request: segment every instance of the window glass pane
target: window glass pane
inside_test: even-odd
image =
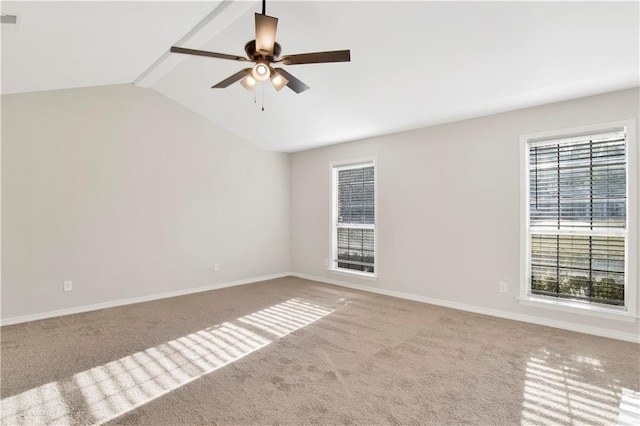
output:
[[[561,141],[540,146],[533,144],[529,146],[530,210],[530,223],[532,227],[541,226],[560,229],[579,228],[593,229],[604,228],[626,228],[626,140],[623,132],[605,134],[573,139],[569,142]]]
[[[624,305],[625,238],[619,237],[531,234],[531,293],[534,294],[594,302],[613,305]]]
[[[338,223],[353,224],[374,224],[375,220],[375,216],[374,207],[375,203],[374,192],[374,166],[366,166],[368,167],[338,170],[337,183]]]
[[[373,273],[374,271],[374,229],[348,228],[340,227],[337,231],[337,259],[338,267],[348,269]]]

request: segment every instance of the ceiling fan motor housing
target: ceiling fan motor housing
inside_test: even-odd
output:
[[[266,56],[256,50],[256,40],[251,40],[245,44],[244,49],[249,59],[254,62],[260,61],[262,59],[268,62],[272,62],[278,59],[281,52],[281,47],[279,43],[275,42],[273,49],[273,55],[268,55]]]

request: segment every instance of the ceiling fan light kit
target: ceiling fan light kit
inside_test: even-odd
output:
[[[284,86],[288,87],[296,93],[300,93],[309,89],[307,85],[282,68],[272,68],[271,64],[295,65],[304,64],[338,62],[350,62],[350,51],[346,50],[308,53],[289,55],[280,58],[281,46],[275,40],[278,18],[266,15],[266,0],[262,1],[262,13],[255,13],[255,39],[245,43],[245,50],[247,58],[240,56],[172,46],[170,52],[246,62],[252,62],[256,64],[251,68],[246,68],[229,77],[215,85],[211,88],[225,88],[238,81],[246,90],[253,91],[258,83],[270,80],[276,91],[280,91]]]
[[[248,90],[252,92],[255,88],[257,84],[257,81],[250,75],[245,76],[240,82],[243,87]]]
[[[264,82],[270,78],[270,71],[268,65],[264,63],[260,62],[253,67],[252,71],[252,75],[254,79],[260,82]]]
[[[279,73],[275,71],[272,71],[272,74],[271,81],[276,91],[279,91],[289,83],[290,82]]]

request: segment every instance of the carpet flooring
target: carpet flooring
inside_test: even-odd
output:
[[[514,425],[519,424],[640,424],[640,345],[480,315],[342,288],[292,277],[243,286],[3,327],[1,331],[1,424],[6,425],[69,424],[134,424],[157,425],[200,424],[432,424]]]

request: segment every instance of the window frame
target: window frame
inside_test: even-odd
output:
[[[379,270],[378,255],[378,190],[378,171],[377,160],[374,156],[364,158],[332,162],[330,165],[330,180],[331,202],[330,227],[331,231],[329,256],[328,261],[328,271],[337,274],[356,277],[371,280],[377,280]],[[373,229],[374,239],[374,273],[359,271],[338,267],[337,257],[338,221],[338,208],[337,204],[338,198],[337,178],[339,170],[368,167],[373,165],[374,179],[374,225],[365,227],[368,229]],[[363,227],[365,226],[359,225],[355,227]]]
[[[637,270],[638,218],[637,214],[638,192],[638,155],[635,118],[613,122],[526,134],[520,136],[520,225],[520,271],[519,300],[520,304],[631,322],[637,318],[637,295],[638,289]],[[626,213],[627,224],[625,236],[625,306],[610,306],[602,304],[576,301],[548,296],[531,294],[531,256],[530,207],[529,145],[533,143],[603,133],[625,127],[627,134],[626,148],[627,152],[626,180],[626,192],[627,198]]]

